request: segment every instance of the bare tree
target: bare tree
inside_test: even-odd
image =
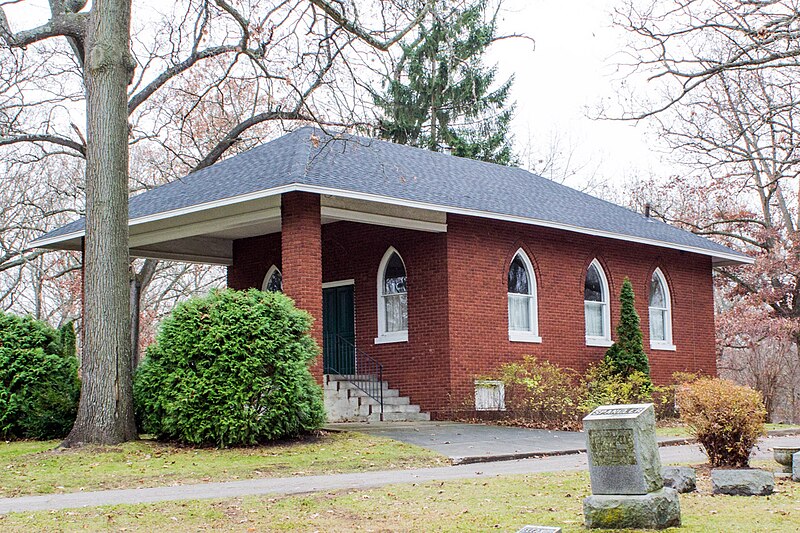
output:
[[[754,266],[718,269],[716,283],[723,296],[718,307],[719,369],[761,390],[771,403],[770,411],[778,410],[773,402],[794,378],[787,377],[787,367],[797,367],[796,355],[800,344],[800,253],[798,237],[800,218],[800,134],[797,110],[800,70],[800,3],[782,0],[697,0],[661,2],[630,0],[616,12],[615,21],[633,36],[626,61],[626,98],[616,118],[653,120],[681,172],[665,183],[643,182],[634,193],[640,204],[651,203],[653,214],[746,252],[755,258]],[[642,82],[655,90],[641,92]]]
[[[53,146],[69,154],[86,157],[85,323],[82,365],[83,386],[78,419],[65,445],[83,442],[112,443],[136,438],[131,399],[131,357],[129,263],[127,248],[127,220],[129,137],[134,146],[154,140],[167,140],[175,117],[160,115],[157,107],[149,106],[150,99],[169,90],[184,91],[184,101],[195,101],[191,110],[230,107],[222,97],[224,85],[248,84],[254,99],[239,108],[239,120],[211,142],[194,144],[194,150],[175,151],[176,169],[195,170],[217,162],[250,128],[267,122],[300,120],[338,124],[351,123],[352,115],[343,120],[326,120],[313,98],[320,88],[335,83],[337,68],[349,73],[348,61],[355,62],[370,50],[386,50],[409,33],[428,12],[430,2],[377,2],[362,8],[363,3],[298,0],[251,4],[225,1],[177,3],[163,21],[154,23],[147,12],[138,12],[136,20],[143,22],[131,31],[131,0],[95,0],[87,11],[82,2],[50,0],[51,19],[35,29],[12,31],[4,9],[19,7],[17,2],[0,7],[0,38],[15,61],[2,78],[8,91],[0,103],[0,145],[34,144],[41,151]],[[84,104],[87,127],[84,135],[70,118],[73,113],[81,115]],[[206,68],[193,87],[187,83],[197,65]],[[195,133],[184,129],[187,120],[178,127],[193,142]],[[66,110],[60,118],[57,109]]]
[[[800,65],[800,7],[795,0],[625,0],[622,6],[615,10],[614,23],[634,36],[623,67],[628,67],[627,76],[641,74],[650,82],[659,81],[663,90],[657,94],[651,90],[644,99],[631,94],[623,109],[625,118],[642,118],[655,115],[686,99],[690,95],[724,73],[783,70],[793,70]]]

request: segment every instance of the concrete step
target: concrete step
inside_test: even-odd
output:
[[[430,415],[427,413],[388,413],[384,412],[383,421],[390,422],[401,422],[424,421],[430,421]],[[380,412],[369,415],[366,419],[367,422],[377,422],[381,421]]]
[[[401,414],[418,414],[421,408],[417,405],[408,404],[402,405],[393,405],[384,403],[384,413]],[[380,405],[376,403],[360,404],[355,414],[364,415],[368,415],[376,413],[380,415]]]
[[[367,393],[352,384],[344,381],[341,381],[330,384],[326,384],[324,388],[325,391],[330,391],[334,393],[340,392],[343,394],[349,394],[350,397],[368,397]],[[383,393],[384,401],[390,398],[395,398],[400,397],[400,392],[396,389],[383,388]]]
[[[383,395],[384,403],[401,398],[399,390],[395,389],[383,389]],[[367,393],[360,389],[353,387],[349,389],[350,397],[362,397],[371,398]]]
[[[325,400],[331,421],[376,422],[381,420],[381,410],[379,401],[371,397],[357,386],[360,380],[365,382],[374,379],[370,376],[354,375],[350,376],[326,375],[324,381]],[[420,407],[410,403],[410,399],[405,396],[401,396],[399,390],[389,388],[388,383],[382,381],[381,388],[383,399],[383,421],[426,421],[431,420],[429,414],[420,412]],[[364,383],[365,389],[369,387]],[[369,385],[374,388],[374,383]],[[355,384],[350,380],[356,380]]]

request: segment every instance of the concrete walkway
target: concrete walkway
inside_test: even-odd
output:
[[[353,431],[384,437],[427,448],[449,457],[453,465],[529,458],[553,455],[573,454],[585,451],[585,434],[580,432],[555,431],[483,424],[471,424],[451,422],[376,422],[372,423],[343,423],[329,424],[325,429]],[[685,438],[659,438],[660,444],[678,444],[686,442]]]
[[[519,474],[582,470],[586,468],[586,454],[577,454],[540,458],[445,467],[300,477],[262,479],[151,488],[102,491],[10,498],[0,499],[0,514],[83,507],[147,503],[178,500],[221,499],[257,495],[287,495],[353,489],[368,489],[390,484],[453,480]],[[664,464],[680,462],[705,462],[705,457],[696,444],[661,448],[661,457]],[[800,442],[800,437],[773,437],[762,440],[754,453],[754,459],[771,459],[770,447],[794,445]]]

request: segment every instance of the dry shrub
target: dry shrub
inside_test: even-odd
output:
[[[675,372],[672,376],[672,383],[667,385],[654,387],[653,392],[653,401],[657,420],[661,421],[663,420],[668,421],[673,420],[677,422],[680,414],[678,408],[676,396],[678,391],[687,384],[695,381],[702,376],[696,373],[682,372]]]
[[[520,362],[510,363],[502,366],[497,377],[505,383],[505,401],[508,420],[516,425],[551,429],[572,430],[580,428],[583,413],[580,409],[585,390],[580,374],[573,370],[545,361],[540,361],[532,356],[527,356]]]
[[[712,467],[727,467],[744,468],[749,465],[749,456],[759,437],[764,434],[764,423],[766,412],[761,394],[749,387],[738,385],[730,381],[714,378],[702,378],[682,386],[677,391],[677,399],[682,420],[690,427],[707,454]]]

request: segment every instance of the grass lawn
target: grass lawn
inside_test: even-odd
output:
[[[657,427],[656,433],[658,437],[672,437],[691,438],[692,436],[691,431],[685,425],[677,424],[676,425],[667,427]],[[765,429],[768,431],[788,429],[798,430],[800,433],[800,426],[796,425],[778,424],[769,423],[771,424],[765,424]]]
[[[35,442],[0,442],[0,496],[5,497],[35,494],[73,492],[83,490],[147,487],[266,477],[276,477],[448,465],[448,459],[429,450],[379,437],[344,432],[340,433],[326,433],[297,442],[247,448],[224,449],[180,447],[148,440],[142,440],[113,447],[87,447],[76,449],[54,449],[59,441]]]
[[[588,474],[570,473],[509,476],[470,480],[398,485],[363,491],[346,491],[297,497],[275,498],[256,497],[219,501],[196,501],[83,509],[64,511],[9,514],[0,519],[0,529],[6,531],[111,529],[119,531],[188,530],[263,531],[515,531],[525,524],[560,526],[567,532],[584,531],[581,500],[589,493]],[[710,496],[708,478],[700,477],[701,494],[681,495],[683,527],[673,532],[724,532],[733,531],[766,532],[800,530],[800,484],[778,480],[775,494],[769,497],[744,497]]]

